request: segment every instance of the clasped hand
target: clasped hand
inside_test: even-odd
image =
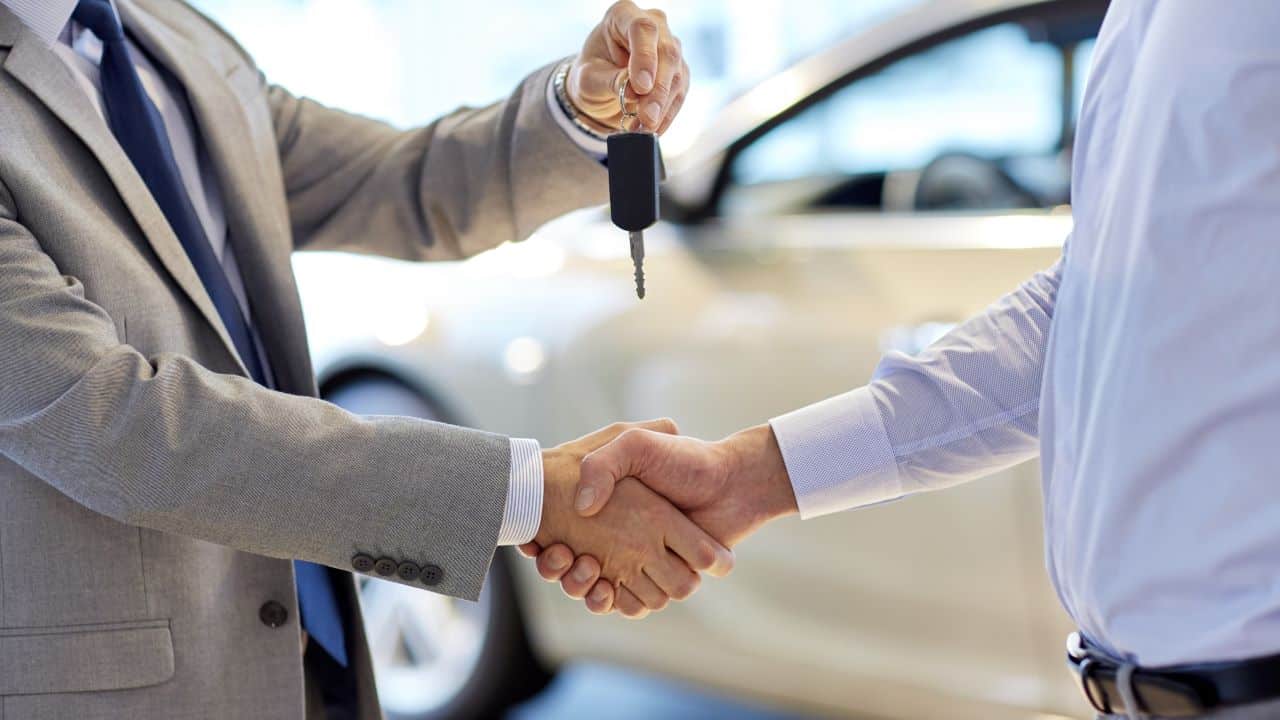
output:
[[[620,423],[544,452],[545,495],[542,525],[534,541],[520,548],[527,556],[537,556],[539,572],[546,579],[560,582],[567,595],[585,599],[589,611],[605,614],[615,608],[626,617],[639,618],[665,607],[671,599],[685,599],[698,589],[701,571],[714,576],[728,575],[734,563],[732,547],[769,520],[797,511],[795,501],[771,428],[762,425],[714,443],[679,436],[672,420],[659,420],[636,424]]]

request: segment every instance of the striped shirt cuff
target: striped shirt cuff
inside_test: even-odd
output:
[[[778,417],[770,421],[792,483],[801,517],[806,519],[898,498],[903,494],[896,460],[870,389],[863,387]]]
[[[502,546],[523,544],[533,540],[540,526],[543,502],[544,480],[540,446],[536,440],[511,438],[510,443],[510,477],[502,522],[499,532],[497,544]]]

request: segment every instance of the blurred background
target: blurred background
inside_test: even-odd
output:
[[[576,52],[610,5],[612,0],[489,0],[483,3],[434,0],[199,0],[195,4],[223,24],[251,52],[270,80],[310,97],[405,127],[427,122],[462,105],[484,105],[505,97],[532,70]],[[666,10],[683,42],[696,89],[687,99],[679,122],[664,141],[673,149],[688,143],[727,100],[785,66],[914,0],[802,0],[798,3],[779,0],[671,0],[641,4]]]
[[[683,44],[694,82],[680,118],[661,141],[670,177],[663,190],[663,220],[648,233],[649,298],[638,303],[632,291],[626,239],[597,207],[552,222],[522,244],[505,244],[466,261],[415,265],[337,254],[304,254],[295,260],[323,394],[355,412],[417,415],[556,444],[616,420],[673,416],[685,432],[711,439],[865,383],[883,352],[915,352],[1055,259],[1070,228],[1070,146],[1104,0],[674,0],[640,3],[662,8]],[[383,699],[393,718],[799,718],[1012,718],[1046,720],[1087,716],[1060,658],[1068,625],[1043,575],[1038,474],[1032,463],[956,490],[811,521],[777,523],[741,546],[735,576],[641,624],[591,616],[538,580],[529,562],[500,552],[481,602],[467,604],[371,579],[363,594]],[[334,106],[411,128],[463,106],[504,99],[531,71],[575,52],[610,4],[601,0],[252,0],[194,0],[248,48],[270,81]]]

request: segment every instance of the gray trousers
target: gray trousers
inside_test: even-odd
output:
[[[1262,703],[1226,708],[1200,716],[1195,720],[1273,720],[1280,717],[1280,699]],[[1098,715],[1099,720],[1126,720],[1130,716],[1114,715]],[[1158,716],[1147,716],[1148,720],[1166,720]]]

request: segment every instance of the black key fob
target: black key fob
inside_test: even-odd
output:
[[[651,226],[658,219],[659,205],[659,184],[662,175],[661,158],[656,135],[645,132],[623,132],[607,136],[607,155],[611,212],[612,222],[621,229],[631,232],[641,231]]]

